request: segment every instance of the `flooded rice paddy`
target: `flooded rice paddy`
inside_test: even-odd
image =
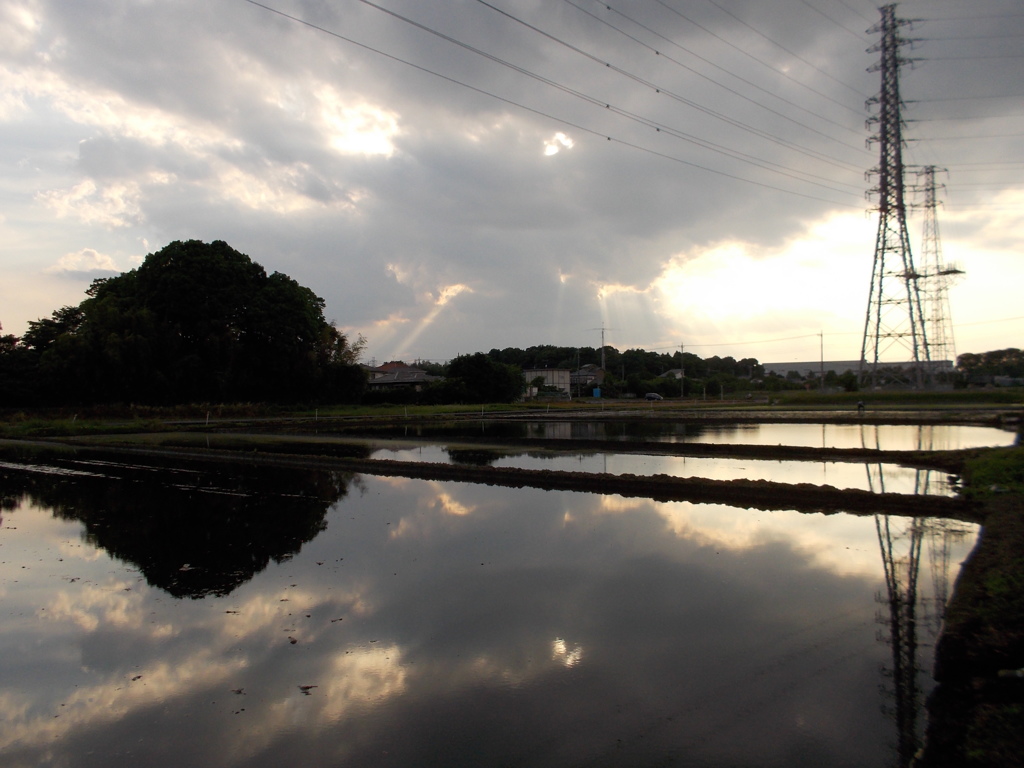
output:
[[[165,459],[120,462],[13,454],[0,466],[3,512],[0,561],[4,597],[0,611],[0,753],[6,766],[619,766],[686,765],[885,766],[899,762],[894,707],[919,706],[929,687],[929,675],[893,675],[907,636],[887,586],[887,568],[916,590],[914,665],[928,671],[946,594],[977,534],[976,526],[954,521],[863,515],[757,511],[719,505],[349,474],[333,471]]]
[[[482,420],[449,424],[407,425],[360,431],[366,435],[396,438],[421,438],[455,440],[459,438],[521,439],[525,438],[713,443],[728,445],[777,445],[819,448],[866,448],[886,450],[951,450],[1008,445],[1014,442],[1014,433],[987,426],[936,424],[912,425],[783,423],[737,424],[709,424],[697,422],[569,420],[559,421]]]
[[[454,449],[441,445],[428,444],[412,447],[378,447],[370,453],[370,458],[396,461],[465,463],[524,469],[619,474],[651,475],[662,474],[677,477],[697,477],[718,480],[768,480],[784,483],[803,483],[890,493],[942,495],[953,495],[957,489],[946,473],[935,470],[909,468],[890,463],[781,461],[772,460],[640,455],[602,452],[574,453],[520,452]]]

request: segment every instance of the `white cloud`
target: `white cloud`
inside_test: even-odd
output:
[[[82,273],[105,272],[115,272],[119,271],[113,258],[88,247],[77,252],[66,254],[59,259],[56,264],[48,268],[47,271],[58,273]]]
[[[575,142],[564,133],[558,131],[552,138],[544,142],[544,155],[549,156],[557,154],[564,149],[570,149],[574,146]]]
[[[36,38],[41,26],[38,4],[31,2],[9,2],[0,7],[0,50],[6,51],[8,56],[25,53],[30,50]]]
[[[342,154],[357,154],[390,156],[395,150],[392,139],[398,132],[398,120],[395,114],[366,103],[352,104],[330,86],[324,85],[314,91],[320,103],[320,111],[330,146]]]
[[[141,211],[139,200],[141,193],[140,186],[136,182],[110,184],[100,188],[94,180],[85,180],[69,189],[44,191],[37,195],[38,200],[53,211],[58,218],[73,217],[86,224],[95,224],[106,227],[127,227],[140,221]]]

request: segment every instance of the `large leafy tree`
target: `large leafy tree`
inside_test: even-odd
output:
[[[957,359],[957,368],[969,376],[979,375],[996,376],[1024,377],[1024,352],[1016,347],[979,353],[967,353],[959,355]]]
[[[222,241],[177,241],[146,257],[140,267],[115,277],[94,281],[81,305],[54,311],[52,318],[32,323],[21,344],[35,359],[44,399],[60,402],[193,402],[254,401],[291,402],[318,399],[355,399],[361,394],[363,379],[356,363],[363,341],[352,344],[323,316],[324,300],[283,273],[266,274],[264,268]]]
[[[515,365],[497,362],[484,353],[458,356],[448,363],[444,385],[451,399],[465,402],[486,403],[513,402],[521,396],[524,390],[525,384],[521,369]]]

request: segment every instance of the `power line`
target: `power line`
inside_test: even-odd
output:
[[[984,183],[965,183],[959,182],[948,185],[955,189],[966,188],[979,188],[1000,190],[1007,189],[1014,189],[1021,186],[1021,182],[1006,182],[1002,184]]]
[[[759,158],[673,128],[582,93],[477,49],[431,28],[377,5],[369,0],[359,0],[365,4],[441,38],[551,86],[620,115],[704,148],[782,175],[834,191],[841,191],[833,187],[806,180],[814,177],[828,182],[833,180],[789,168],[781,164]],[[802,149],[790,142],[731,118],[657,86],[552,35],[482,0],[476,0],[482,5],[596,63],[601,64],[655,91],[669,96],[691,107],[800,153],[839,167],[840,163],[813,150]],[[847,170],[853,168],[846,163]],[[857,187],[847,184],[852,189]]]
[[[851,29],[829,15],[806,0],[800,0],[801,3],[822,16],[834,24],[855,37],[859,40],[866,40],[867,38],[861,33]]]
[[[476,0],[476,2],[542,36],[593,62],[603,66],[657,93],[662,94],[715,118],[803,154],[807,154],[808,150],[799,147],[790,141],[704,106],[598,57],[531,24],[493,5],[485,0]],[[370,0],[360,0],[360,2],[376,7]],[[813,153],[827,162],[832,162],[818,153]],[[432,31],[415,22],[410,22],[428,31]]]
[[[993,34],[981,36],[968,36],[932,37],[926,38],[930,41],[946,42],[950,41],[979,40],[1006,39],[1021,39],[1024,35],[1018,34]]]
[[[816,65],[772,39],[736,15],[724,8],[715,0],[706,0],[711,4],[737,21],[767,41],[771,43],[808,66],[816,70],[826,77],[848,89],[862,98],[867,98],[867,95],[862,93],[855,88],[839,80]],[[655,0],[661,5],[668,7],[662,0]]]
[[[655,0],[669,11],[702,30],[750,59],[812,93],[856,114],[861,115],[860,111],[832,97],[797,80],[784,71],[758,58],[744,49],[727,40],[711,30],[695,21],[676,9],[668,5],[662,0]],[[853,89],[857,95],[863,97],[860,93]]]
[[[1024,320],[1024,316],[1016,316],[1018,317],[1004,318],[991,320],[977,321],[969,323],[960,323],[956,324],[956,327],[966,327],[991,324]]]
[[[514,64],[367,0],[360,0],[364,4],[473,53],[555,89],[642,125],[737,161],[804,183],[843,194],[841,187],[855,189],[855,185],[799,170],[704,139],[606,102]],[[612,136],[515,101],[362,43],[253,0],[245,0],[251,4],[403,64],[524,110],[605,139],[666,159],[722,176],[810,199],[843,205],[834,201],[785,189],[680,158]],[[476,0],[482,5],[607,68],[612,69],[657,93],[663,93],[707,114],[780,145],[838,167],[855,168],[814,151],[795,146],[791,143],[677,95],[566,42],[482,0]],[[955,141],[976,137],[946,137]],[[987,138],[1013,138],[1016,134]],[[794,121],[803,127],[814,130],[802,122]],[[565,0],[578,9],[587,14],[570,0]],[[650,48],[633,37],[625,35],[631,39]],[[627,34],[609,24],[623,35]]]
[[[919,137],[914,140],[921,141],[940,141],[963,140],[980,140],[1002,138],[1019,138],[1024,136],[1024,133],[1012,133],[1008,134],[978,135],[952,136]]]
[[[957,61],[980,60],[992,60],[1015,59],[1024,58],[1024,54],[994,54],[992,55],[949,56],[937,56],[919,57],[923,61]]]
[[[1006,114],[972,115],[966,116],[950,116],[926,118],[907,118],[904,122],[913,123],[936,122],[948,121],[971,120],[985,120],[1015,118],[1024,117],[1024,113],[1008,113]]]
[[[699,59],[709,65],[731,76],[752,87],[776,98],[809,114],[832,123],[852,132],[852,130],[813,111],[802,107],[743,77],[682,46],[674,41],[600,0],[591,0],[596,3],[642,28],[661,39]],[[772,68],[768,63],[758,62],[788,79],[795,84],[808,90],[853,112],[859,116],[860,112],[799,82],[783,71]],[[729,43],[709,30],[684,16],[687,21],[714,36],[723,42]],[[680,15],[678,11],[672,11]]]
[[[1024,18],[1024,14],[993,14],[995,15],[963,17],[930,17],[924,20],[929,22],[972,21],[1003,20],[1010,19]],[[944,39],[958,39],[956,38],[941,38]]]
[[[855,14],[861,17],[865,21],[870,24],[874,24],[874,19],[865,13],[862,13],[857,9],[853,7],[845,0],[838,0],[839,3]],[[871,10],[874,10],[873,5]]]
[[[947,210],[964,211],[974,211],[978,210],[995,211],[1011,211],[1018,212],[1021,208],[1017,205],[1011,205],[999,203],[982,203],[949,203],[944,206]]]
[[[609,135],[583,125],[551,114],[478,87],[345,36],[314,23],[254,0],[242,0],[254,6],[363,49],[370,51],[391,60],[459,86],[588,134],[664,159],[717,175],[794,196],[845,207],[857,207],[853,205],[798,192],[751,179],[696,163],[621,139]],[[758,166],[770,171],[816,186],[824,186],[784,172]],[[830,191],[843,192],[832,187]],[[611,109],[609,105],[604,104],[605,108]]]
[[[1018,99],[1024,98],[1024,94],[997,94],[991,95],[967,96],[905,100],[905,104],[939,103],[944,102],[982,100],[1007,98]]]
[[[686,348],[728,347],[737,346],[745,346],[774,343],[811,338],[818,338],[820,334],[815,333],[772,339],[762,339],[746,341],[723,342],[715,343],[696,344],[686,343]],[[652,347],[650,351],[660,351],[666,349],[678,349],[678,345],[668,347]],[[841,335],[840,334],[830,334],[825,335]]]
[[[991,162],[980,162],[961,164],[952,164],[947,167],[951,169],[955,168],[963,170],[982,170],[982,168],[977,168],[974,166],[980,166],[984,167],[998,165],[1007,170],[1014,166],[1024,166],[1024,161],[993,161]]]
[[[802,122],[769,107],[706,75],[642,41],[606,20],[583,8],[572,0],[562,0],[567,4],[575,8],[586,15],[651,51],[655,54],[688,71],[759,107],[833,141],[842,142]],[[672,40],[646,25],[599,0],[592,0],[607,10],[619,16],[656,37],[753,88],[762,92],[792,107],[851,133],[861,134],[849,127],[811,110],[807,109],[724,68]]]

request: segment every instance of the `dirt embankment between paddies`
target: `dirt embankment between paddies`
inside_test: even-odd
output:
[[[828,513],[885,514],[921,517],[941,517],[978,523],[975,506],[961,498],[884,493],[809,484],[791,484],[760,480],[711,480],[706,478],[527,469],[458,463],[417,462],[377,459],[331,453],[337,442],[314,439],[274,439],[267,436],[211,435],[207,436],[165,435],[148,444],[137,437],[118,436],[116,446],[108,442],[98,446],[91,439],[60,443],[63,449],[116,461],[146,462],[225,462],[315,468],[363,474],[461,482],[516,488],[520,487],[588,493],[610,494],[661,501],[682,501],[726,504],[743,508]],[[777,446],[721,446],[730,450],[712,455],[773,458],[796,458],[812,461],[865,460],[860,450],[792,448],[786,457],[781,456]],[[955,469],[956,457],[944,454],[922,457],[870,451],[870,460],[896,463],[916,457],[916,465],[942,469]],[[705,455],[703,445],[652,443],[652,451],[677,455]],[[637,444],[615,441],[589,441],[589,450],[647,452]],[[581,450],[581,441],[539,441],[547,451],[555,452],[552,443],[571,443],[574,449]],[[36,442],[38,449],[48,444]]]
[[[1024,620],[1024,499],[1006,496],[987,501],[979,510],[984,522],[977,545],[962,566],[935,651],[934,677],[938,684],[927,703],[928,721],[925,744],[917,768],[960,768],[967,766],[1024,766]]]

